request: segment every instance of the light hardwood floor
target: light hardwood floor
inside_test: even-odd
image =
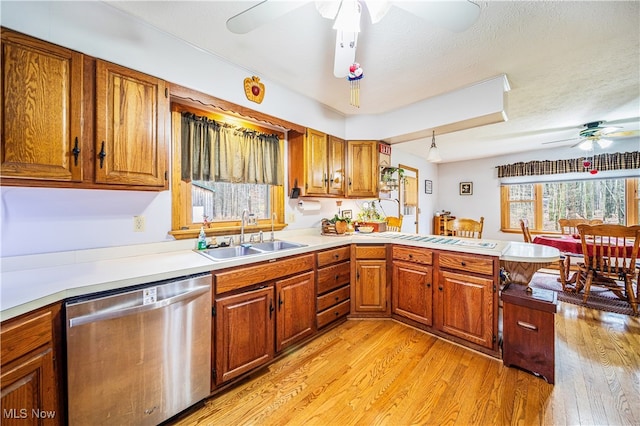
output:
[[[560,302],[556,319],[556,386],[521,370],[504,367],[501,361],[458,346],[402,324],[389,320],[348,321],[268,367],[231,389],[208,400],[203,407],[174,422],[178,425],[426,425],[434,424],[485,425],[503,424],[546,425],[640,425],[640,318],[602,312]]]

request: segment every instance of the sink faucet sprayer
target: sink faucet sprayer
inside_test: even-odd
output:
[[[239,244],[244,244],[245,242],[245,230],[244,232],[246,218],[249,214],[249,210],[247,209],[243,209],[241,217],[241,232]]]
[[[275,219],[277,216],[276,212],[274,212],[272,213],[271,222],[271,241],[275,241],[274,230],[274,223]]]

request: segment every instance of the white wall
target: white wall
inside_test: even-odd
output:
[[[485,218],[484,223],[483,238],[504,240],[521,241],[521,235],[500,232],[500,184],[495,167],[500,165],[539,160],[551,160],[577,158],[584,157],[584,152],[579,149],[566,147],[545,150],[541,150],[460,162],[445,163],[438,166],[438,196],[435,211],[447,210],[457,217],[468,217],[478,219],[482,216]],[[606,150],[596,152],[596,154],[607,152],[629,152],[638,150],[637,141],[617,141]],[[473,181],[473,195],[459,195],[459,182]]]

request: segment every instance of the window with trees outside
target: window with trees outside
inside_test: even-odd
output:
[[[502,231],[520,231],[519,219],[527,218],[532,231],[547,232],[560,232],[557,219],[568,218],[601,219],[604,223],[630,225],[638,224],[638,212],[640,208],[640,199],[638,192],[640,178],[611,178],[573,181],[505,184],[501,186]]]

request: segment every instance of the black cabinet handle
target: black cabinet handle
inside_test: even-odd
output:
[[[427,288],[430,288],[431,286],[430,282],[429,284],[428,282],[426,285]]]
[[[106,156],[107,155],[105,151],[105,142],[103,141],[101,146],[101,150],[98,155],[98,156],[100,160],[100,168],[103,168],[104,159]]]
[[[440,286],[438,287],[441,292],[443,289],[443,288],[444,287]]]
[[[337,273],[335,276],[336,281],[337,280],[339,279],[339,275]]]
[[[466,266],[466,262],[462,261],[461,264],[461,266]]]
[[[78,139],[79,138],[75,137],[75,144],[73,149],[72,152],[74,156],[74,163],[76,167],[78,164],[78,157],[80,153],[80,150],[78,144]]]
[[[413,259],[413,255],[411,254],[410,253],[408,257],[411,259]]]
[[[283,303],[283,301],[280,294],[279,294],[278,298],[279,312],[281,309],[281,307]]]
[[[269,316],[270,320],[272,317],[272,315],[275,309],[274,308],[273,304],[273,300],[270,300],[269,309]]]
[[[334,254],[334,258],[337,259],[339,258],[339,254]]]

